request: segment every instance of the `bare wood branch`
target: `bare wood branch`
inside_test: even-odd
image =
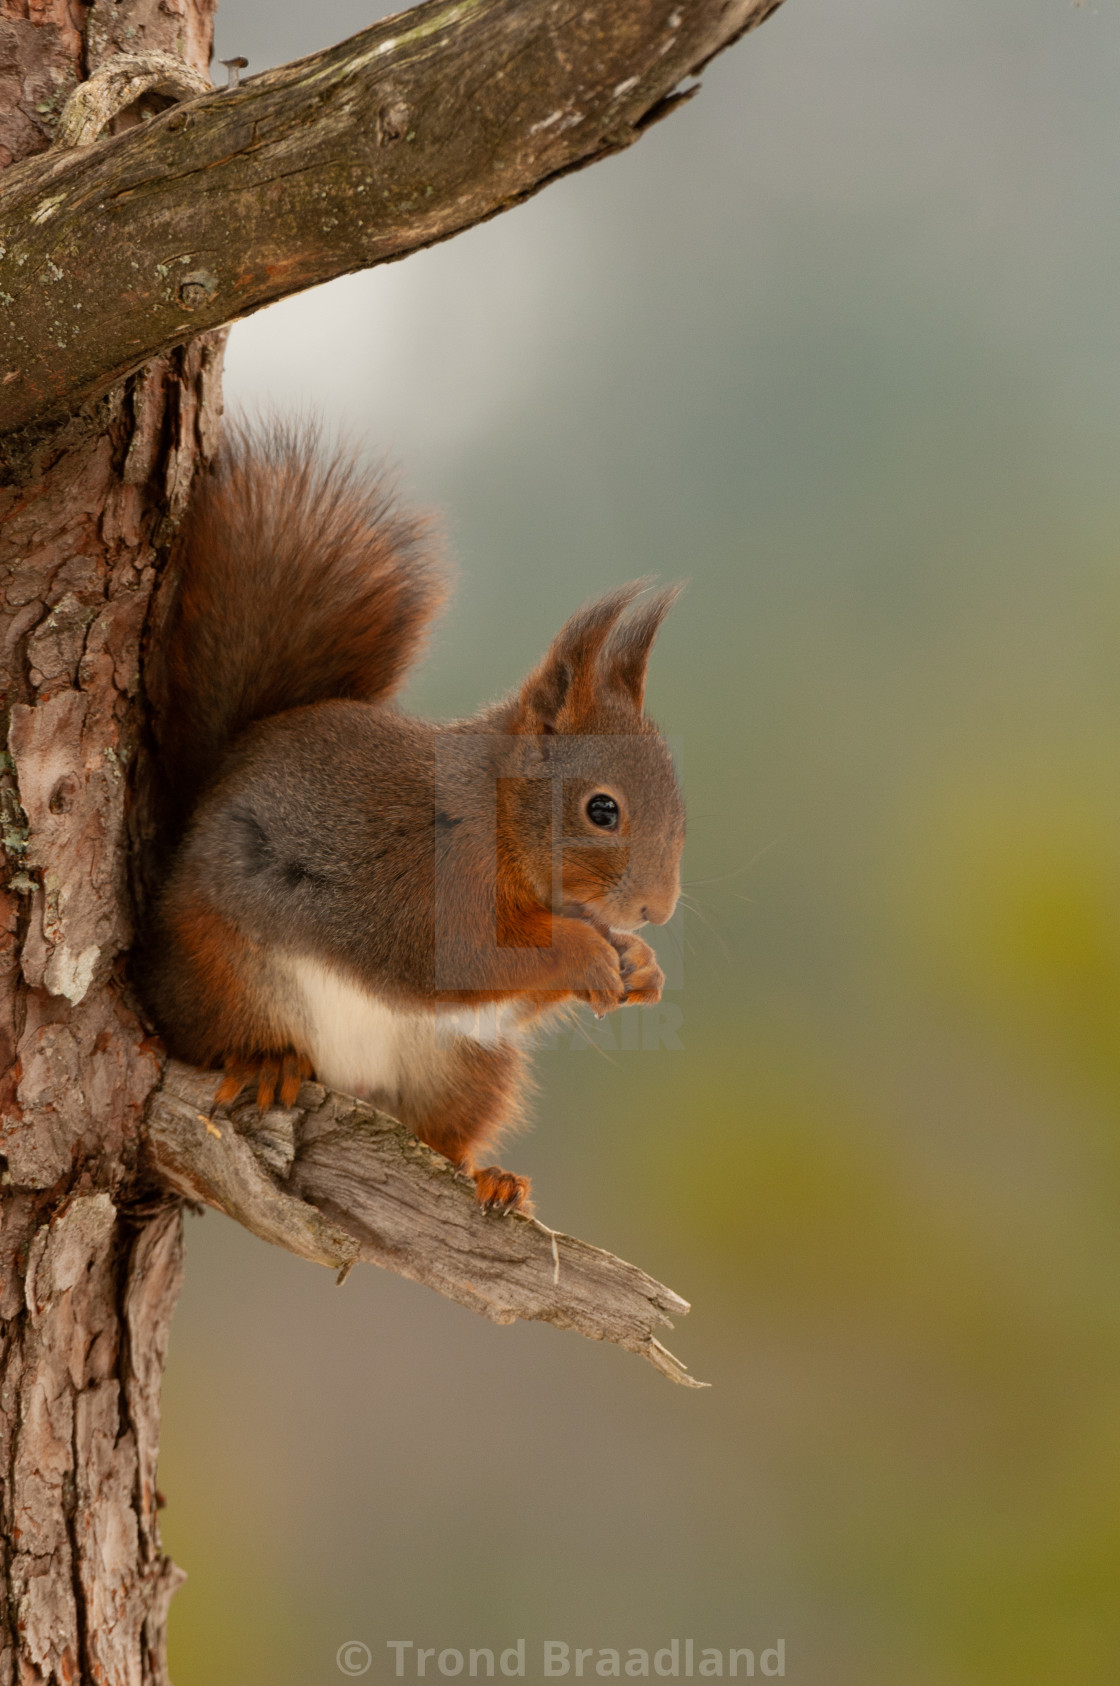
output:
[[[481,1210],[471,1181],[394,1120],[355,1099],[305,1083],[295,1110],[274,1109],[259,1118],[252,1103],[215,1114],[213,1102],[221,1076],[170,1062],[148,1108],[147,1162],[160,1182],[182,1196],[220,1209],[265,1240],[345,1273],[356,1260],[364,1260],[426,1285],[495,1322],[538,1320],[637,1352],[677,1384],[702,1387],[656,1338],[653,1332],[689,1310],[687,1302],[631,1264],[521,1214],[501,1216]]]
[[[139,128],[80,150],[28,158],[5,172],[0,211],[0,430],[14,429],[72,407],[168,347],[334,276],[402,257],[512,207],[554,179],[634,142],[647,126],[685,97],[673,91],[709,59],[776,10],[779,0],[429,0],[326,51],[163,113]]]
[[[93,143],[116,115],[148,94],[159,94],[177,100],[208,94],[213,90],[210,78],[168,52],[151,52],[144,54],[119,54],[110,59],[77,87],[66,103],[60,118],[53,145],[58,150],[87,146]]]

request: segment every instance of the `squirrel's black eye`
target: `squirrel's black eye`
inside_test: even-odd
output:
[[[599,828],[612,830],[617,828],[620,816],[619,806],[615,799],[603,793],[597,793],[588,799],[585,806],[585,811],[590,822]]]

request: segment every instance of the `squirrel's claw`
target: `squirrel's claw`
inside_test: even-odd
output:
[[[600,1020],[623,1004],[625,997],[622,993],[610,995],[599,992],[586,992],[577,997],[589,1005],[596,1018]]]
[[[532,1204],[529,1198],[530,1182],[528,1178],[492,1166],[476,1170],[472,1173],[476,1184],[476,1197],[484,1209],[502,1213],[519,1210],[527,1215],[532,1212]]]
[[[306,1057],[289,1049],[282,1053],[266,1053],[249,1057],[230,1057],[225,1060],[223,1080],[215,1096],[215,1105],[227,1105],[236,1100],[246,1087],[255,1082],[258,1111],[263,1112],[273,1105],[278,1089],[280,1106],[287,1108],[295,1105],[303,1079],[312,1076],[313,1067]]]
[[[309,1059],[292,1051],[288,1051],[283,1055],[279,1095],[281,1107],[290,1108],[296,1104],[303,1081],[313,1076],[313,1066]]]
[[[245,1087],[256,1074],[257,1066],[252,1062],[241,1058],[229,1057],[224,1061],[224,1074],[223,1079],[215,1095],[214,1103],[217,1107],[227,1105],[235,1101]]]
[[[259,1112],[263,1112],[272,1106],[280,1077],[280,1060],[267,1057],[260,1062],[257,1089],[257,1106]]]

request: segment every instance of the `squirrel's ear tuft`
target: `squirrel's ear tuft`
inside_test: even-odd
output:
[[[683,590],[683,583],[662,588],[616,628],[609,641],[605,657],[605,676],[608,683],[624,690],[640,714],[643,706],[646,672],[653,643],[663,620]]]
[[[525,680],[519,696],[524,731],[556,731],[563,712],[570,724],[591,713],[601,686],[597,660],[613,629],[644,585],[635,581],[583,607],[565,625],[551,645],[541,665]]]

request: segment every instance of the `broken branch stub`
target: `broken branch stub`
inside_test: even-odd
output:
[[[473,1181],[419,1141],[403,1125],[357,1100],[305,1082],[296,1108],[258,1112],[248,1100],[230,1111],[213,1109],[220,1076],[171,1062],[147,1109],[147,1165],[163,1185],[179,1195],[222,1211],[265,1240],[346,1274],[356,1260],[366,1261],[423,1284],[499,1324],[522,1318],[547,1322],[640,1354],[671,1380],[688,1387],[703,1387],[653,1333],[690,1309],[687,1302],[637,1267],[522,1214],[499,1216],[478,1206]]]

